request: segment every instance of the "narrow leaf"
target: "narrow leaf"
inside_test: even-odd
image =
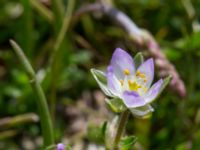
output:
[[[105,141],[105,137],[107,128],[107,121],[105,121],[102,126],[101,129],[101,130],[103,141]]]
[[[94,69],[91,69],[91,72],[95,79],[99,85],[101,89],[107,96],[114,97],[114,96],[110,91],[107,86],[107,80],[105,75],[106,74],[102,72],[102,71]]]
[[[126,137],[122,138],[122,139],[120,143],[121,146],[119,147],[121,147],[120,150],[132,150],[135,143],[136,143],[137,139],[137,137],[133,136],[130,136]]]
[[[161,93],[166,87],[170,82],[172,78],[172,76],[170,74],[169,76],[165,78],[161,87],[161,89],[159,93]]]
[[[137,68],[144,62],[144,58],[141,52],[140,52],[136,54],[134,58],[135,67]]]
[[[126,110],[126,106],[124,104],[121,99],[117,98],[112,98],[114,99],[105,99],[107,104],[108,104],[109,107],[113,112],[118,113],[122,112]]]

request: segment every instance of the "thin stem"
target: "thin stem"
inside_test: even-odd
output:
[[[188,16],[192,23],[192,27],[194,32],[198,32],[200,29],[200,24],[197,18],[197,17],[194,6],[193,5],[191,1],[192,0],[181,0],[182,3],[188,15]]]
[[[68,2],[67,11],[66,11],[64,19],[60,30],[57,37],[55,44],[54,49],[51,60],[53,64],[53,62],[56,56],[57,52],[59,49],[64,39],[67,29],[68,31],[69,24],[72,16],[73,8],[74,10],[75,0],[69,0]]]
[[[2,140],[6,139],[11,138],[17,135],[18,132],[15,130],[8,130],[4,131],[1,131],[0,134],[0,140]]]
[[[118,125],[117,131],[115,136],[113,146],[113,150],[115,150],[117,147],[120,141],[120,140],[125,128],[129,115],[129,110],[124,111],[120,116],[120,119]]]
[[[44,6],[37,0],[30,0],[30,3],[32,6],[33,7],[45,18],[46,18],[47,21],[51,23],[53,22],[54,18],[52,13],[49,9]]]
[[[62,20],[64,12],[63,1],[59,0],[51,0],[52,5],[53,9],[53,12],[55,20],[54,24],[56,28],[56,31],[58,31],[62,22]],[[70,0],[68,1],[72,1],[74,0]]]
[[[62,46],[64,38],[66,34],[67,30],[68,29],[71,18],[75,3],[75,0],[69,0],[68,3],[67,9],[65,15],[62,25],[57,37],[54,48],[53,47],[52,55],[51,55],[49,67],[50,71],[49,71],[52,76],[53,77],[57,77],[59,75],[58,60],[58,54],[61,49],[62,51]],[[57,80],[54,78],[52,78],[51,85],[51,90],[50,107],[51,115],[54,121],[55,106],[56,100],[56,88]]]
[[[33,113],[28,113],[26,114],[19,115],[12,117],[8,117],[0,119],[0,129],[5,129],[16,126],[17,125],[23,124],[31,122],[38,122],[39,120],[39,119],[38,115],[37,115]]]
[[[23,28],[22,32],[21,47],[25,50],[26,50],[27,57],[28,56],[31,60],[34,45],[33,34],[34,30],[33,29],[33,16],[31,7],[30,2],[29,0],[21,0],[21,4],[23,5],[24,12],[22,16],[22,24]]]
[[[48,108],[47,103],[47,101],[43,91],[37,79],[34,71],[31,65],[23,52],[23,51],[15,41],[11,40],[10,39],[10,44],[11,44],[15,52],[25,69],[29,77],[30,81],[30,82],[35,93],[37,94],[38,98],[36,101],[38,106],[40,119],[41,123],[42,132],[43,136],[43,144],[44,148],[54,144],[54,137],[52,124]]]
[[[45,148],[47,149],[44,150],[51,150],[56,148],[56,145],[52,145]]]

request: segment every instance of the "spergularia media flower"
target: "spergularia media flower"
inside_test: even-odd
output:
[[[154,78],[154,62],[152,58],[148,59],[143,62],[143,58],[141,54],[141,60],[139,60],[139,63],[134,59],[125,51],[119,48],[117,48],[114,52],[112,56],[111,60],[106,72],[94,69],[90,69],[93,75],[100,87],[107,96],[114,99],[120,100],[125,107],[126,108],[130,109],[133,114],[137,116],[143,116],[153,111],[153,109],[150,104],[159,94],[166,84],[163,79],[159,80],[151,86]]]

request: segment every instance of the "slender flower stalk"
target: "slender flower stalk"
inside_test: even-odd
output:
[[[46,19],[49,23],[52,23],[54,21],[54,17],[52,12],[47,8],[39,1],[35,0],[30,0],[30,3],[32,6],[33,7]]]
[[[59,49],[61,45],[66,34],[66,32],[68,29],[70,23],[71,17],[72,19],[72,14],[75,4],[75,0],[71,1],[68,1],[67,11],[66,11],[63,21],[62,25],[57,38],[55,44],[54,49],[54,53],[58,53],[57,52]]]
[[[72,14],[75,4],[76,1],[75,0],[71,0],[67,2],[69,3],[68,4],[67,9],[64,17],[63,20],[62,24],[61,29],[59,29],[58,35],[55,42],[52,53],[51,57],[50,57],[49,72],[53,77],[59,75],[59,69],[58,65],[59,60],[58,55],[60,50],[61,51],[63,49],[62,46],[67,30],[68,30],[72,15]],[[57,80],[54,78],[51,82],[51,90],[50,105],[51,115],[54,122],[55,116],[55,112],[56,94],[56,88]],[[58,6],[57,7],[57,9],[61,7],[59,7],[60,1],[58,0],[53,0],[52,2],[56,4],[54,7]],[[63,14],[61,12],[57,14],[58,16]],[[56,21],[60,22],[59,17],[57,17],[58,20]],[[55,24],[59,24],[57,23],[55,22]],[[55,14],[56,16],[56,11]]]
[[[121,114],[117,130],[114,140],[113,147],[114,150],[118,145],[118,143],[119,143],[124,131],[126,124],[128,120],[129,114],[130,113],[127,109],[125,112],[121,113]]]
[[[12,46],[19,59],[24,67],[30,79],[30,82],[34,91],[38,97],[37,101],[36,101],[38,106],[40,119],[41,123],[43,138],[43,143],[44,149],[49,146],[54,144],[54,137],[52,123],[50,116],[49,109],[48,111],[47,101],[43,91],[37,79],[34,71],[32,67],[22,50],[16,42],[12,40],[10,40],[10,43]]]

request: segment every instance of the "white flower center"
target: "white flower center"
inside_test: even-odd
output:
[[[144,85],[147,81],[146,75],[143,73],[142,73],[139,71],[136,72],[135,75],[130,75],[130,71],[128,69],[124,69],[123,71],[125,76],[124,79],[119,80],[121,85],[121,87],[123,91],[126,90],[134,91],[138,93],[140,94],[138,95],[144,95],[142,94],[146,93],[147,89],[145,85]]]

